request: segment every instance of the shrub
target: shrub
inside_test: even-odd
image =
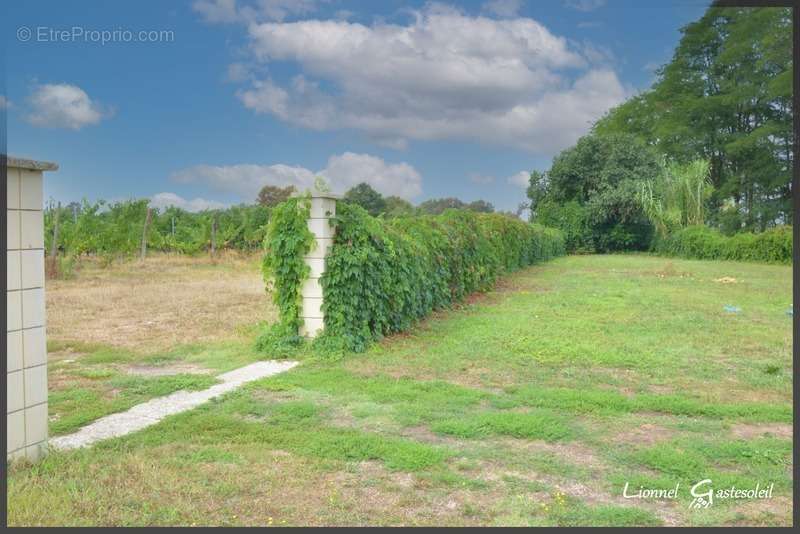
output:
[[[500,214],[475,213],[463,210],[448,210],[436,216],[403,217],[387,220],[373,218],[359,206],[341,202],[337,208],[337,229],[334,244],[326,261],[326,270],[321,280],[324,294],[325,332],[322,337],[335,336],[350,350],[361,351],[373,339],[409,328],[413,322],[435,310],[447,306],[472,292],[489,289],[499,275],[564,253],[564,241],[562,232],[523,222]]]
[[[601,135],[594,132],[579,139],[576,145],[563,151],[554,158],[551,168],[545,173],[532,173],[530,185],[527,191],[533,215],[533,221],[563,230],[566,234],[567,248],[570,252],[609,252],[621,250],[646,250],[650,244],[653,228],[646,216],[639,201],[640,184],[659,175],[661,169],[658,154],[634,136],[625,134]]]
[[[729,237],[716,230],[703,226],[692,226],[674,232],[656,242],[655,249],[658,253],[689,258],[767,262],[772,263],[792,263],[792,226],[784,226],[773,228],[761,233],[739,233]]]

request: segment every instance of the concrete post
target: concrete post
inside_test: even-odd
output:
[[[324,315],[322,310],[323,296],[322,288],[319,281],[325,270],[325,259],[333,243],[334,231],[331,220],[336,214],[336,202],[341,196],[330,193],[313,192],[311,196],[310,215],[308,221],[308,228],[315,237],[315,243],[305,259],[306,263],[310,269],[309,277],[303,284],[301,289],[302,301],[300,335],[310,338],[315,338],[324,328]]]
[[[36,461],[46,452],[48,419],[47,360],[45,329],[44,265],[43,196],[43,171],[57,170],[57,164],[8,157],[7,162],[7,378],[7,460],[24,457]]]

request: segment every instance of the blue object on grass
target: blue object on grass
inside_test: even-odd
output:
[[[789,316],[793,316],[793,308],[788,308],[785,313]]]
[[[733,313],[737,313],[741,311],[741,308],[734,306],[729,305],[725,305],[724,308],[725,311]]]

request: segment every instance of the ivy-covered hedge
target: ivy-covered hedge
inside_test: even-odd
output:
[[[501,214],[484,214],[451,209],[441,215],[405,217],[389,220],[374,218],[357,205],[339,203],[337,207],[336,235],[321,282],[324,294],[325,331],[323,338],[333,339],[349,350],[362,351],[369,341],[408,328],[416,321],[436,309],[445,307],[472,292],[489,289],[500,274],[564,254],[564,238],[560,231],[534,225]]]
[[[668,255],[699,259],[751,261],[788,264],[792,262],[792,226],[776,227],[760,233],[739,233],[728,237],[714,229],[703,226],[693,226],[675,232],[668,236],[657,241],[655,248],[656,252]]]

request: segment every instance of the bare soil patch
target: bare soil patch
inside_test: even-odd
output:
[[[762,437],[766,435],[771,435],[777,437],[791,439],[793,434],[793,428],[791,424],[785,423],[760,423],[756,424],[746,423],[739,423],[731,426],[731,434],[737,438],[747,440]]]

